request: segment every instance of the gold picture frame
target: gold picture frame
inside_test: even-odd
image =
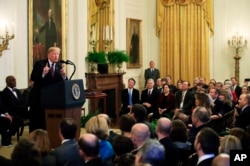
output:
[[[56,46],[61,48],[61,57],[59,58],[65,59],[67,50],[66,51],[67,39],[66,41],[67,27],[66,25],[67,21],[67,0],[28,0],[28,23],[29,21],[28,28],[28,65],[29,75],[32,71],[34,63],[39,60],[47,58],[47,47]],[[51,34],[53,35],[48,34],[51,32],[56,32]]]
[[[126,31],[127,53],[130,58],[129,62],[127,64],[127,68],[139,68],[141,67],[142,57],[142,43],[141,30],[141,26],[142,20],[127,18],[126,23]]]

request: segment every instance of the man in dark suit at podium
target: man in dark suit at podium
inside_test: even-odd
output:
[[[131,108],[133,104],[137,104],[140,103],[139,96],[139,92],[138,90],[134,88],[134,86],[136,82],[133,78],[129,78],[128,81],[128,88],[127,88],[123,90],[122,89],[121,95],[122,107],[120,113],[120,115],[129,113]]]
[[[56,47],[50,47],[47,54],[48,58],[49,59],[37,61],[34,66],[31,75],[31,80],[35,82],[29,96],[30,108],[30,132],[36,129],[46,129],[45,120],[45,111],[41,104],[41,89],[49,85],[53,84],[57,82],[62,81],[67,79],[66,75],[66,71],[64,67],[58,62],[59,60],[60,52],[60,48]]]

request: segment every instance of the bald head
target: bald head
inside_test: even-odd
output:
[[[170,134],[172,127],[172,123],[168,118],[162,117],[158,120],[156,129],[158,133],[161,133],[162,135],[166,135],[166,136]]]
[[[212,166],[230,166],[230,159],[228,154],[222,153],[218,155],[213,159],[212,164]]]
[[[99,155],[99,142],[97,137],[93,134],[87,133],[85,133],[81,135],[79,139],[78,144],[80,148],[80,151],[81,149],[83,153],[84,152],[85,156],[84,154],[85,158],[87,155],[88,157],[92,156],[94,157]]]
[[[147,140],[149,138],[150,134],[149,127],[146,125],[142,123],[137,123],[134,125],[133,126],[131,130],[133,144],[134,143],[137,147],[144,143],[146,139]]]

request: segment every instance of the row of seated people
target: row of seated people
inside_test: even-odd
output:
[[[138,166],[142,164],[148,164],[152,166],[174,165],[197,165],[201,166],[204,162],[208,165],[220,165],[221,157],[227,156],[225,162],[229,162],[229,157],[230,150],[234,150],[249,149],[249,136],[242,128],[232,128],[228,136],[220,139],[219,135],[212,129],[206,126],[204,119],[209,119],[208,112],[205,107],[197,107],[192,114],[192,121],[194,125],[199,123],[204,125],[189,130],[186,125],[182,120],[178,119],[171,120],[165,117],[161,117],[158,121],[152,136],[149,124],[146,120],[146,108],[140,104],[135,104],[129,113],[121,116],[119,128],[121,132],[115,132],[110,127],[110,121],[107,115],[101,114],[91,117],[87,122],[85,126],[86,133],[82,133],[79,139],[75,140],[77,126],[74,120],[70,118],[66,118],[61,121],[59,128],[59,135],[63,144],[55,149],[50,149],[49,143],[48,134],[45,130],[38,129],[33,131],[26,140],[21,140],[14,149],[11,156],[11,160],[5,159],[0,160],[0,161],[14,165],[19,162],[19,166],[26,165],[48,165],[52,166],[55,165],[60,166],[65,165],[82,165],[86,166],[90,165],[111,166],[115,165],[120,166]],[[189,142],[190,138],[195,140]],[[204,155],[208,156],[205,160]],[[189,158],[190,154],[193,157]]]
[[[7,76],[6,79],[6,86],[0,93],[0,114],[1,112],[0,121],[0,133],[2,136],[2,140],[1,144],[4,146],[10,146],[12,145],[11,141],[11,137],[12,135],[19,134],[18,132],[19,128],[23,125],[24,121],[28,119],[29,117],[28,105],[26,101],[25,100],[23,95],[27,94],[28,93],[23,93],[18,89],[16,89],[16,80],[14,76]]]
[[[162,116],[172,117],[174,113],[181,111],[188,115],[191,115],[193,109],[197,106],[203,106],[207,108],[211,116],[209,117],[212,119],[216,119],[220,118],[225,114],[229,112],[234,108],[237,103],[231,98],[232,93],[226,88],[229,86],[222,87],[219,89],[215,87],[211,87],[205,90],[203,88],[199,88],[204,83],[197,83],[196,87],[190,88],[190,85],[188,81],[184,81],[179,83],[179,87],[174,94],[172,90],[174,86],[170,84],[164,82],[162,86],[158,88],[155,88],[153,79],[148,79],[146,86],[146,89],[142,90],[141,96],[139,90],[134,88],[135,84],[135,80],[132,78],[128,78],[128,88],[124,89],[121,94],[122,107],[119,115],[125,114],[129,112],[132,105],[138,103],[144,105],[147,110],[147,114],[153,114],[152,119],[157,119]],[[245,91],[244,94],[249,92]]]

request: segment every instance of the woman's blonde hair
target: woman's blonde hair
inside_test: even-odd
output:
[[[109,131],[109,127],[106,119],[102,117],[94,116],[90,118],[87,122],[85,126],[86,131],[87,133],[91,133],[95,135],[100,139],[106,139],[108,136]]]
[[[235,137],[237,136],[229,135],[225,135],[227,136],[223,136],[225,137],[221,139],[219,150],[219,153],[223,153],[230,154],[230,150],[241,150],[242,148],[241,142],[240,142],[239,138]]]
[[[33,142],[34,143],[36,148],[40,150],[41,153],[45,153],[45,154],[50,152],[51,150],[50,146],[50,142],[48,134],[48,132],[42,129],[37,129],[33,131],[32,131],[29,136],[29,140]]]

